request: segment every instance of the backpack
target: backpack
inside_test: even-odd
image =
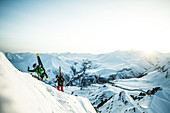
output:
[[[58,78],[58,84],[59,86],[63,86],[64,80],[64,78],[60,76]]]
[[[38,64],[37,69],[36,71],[39,76],[43,76],[44,72],[43,68],[42,68],[40,64],[39,66]]]

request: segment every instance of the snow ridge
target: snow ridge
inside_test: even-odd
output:
[[[6,58],[4,54],[0,52],[0,101],[1,113],[81,113],[93,113],[97,112],[95,110],[87,98],[76,96],[78,97],[74,96],[61,92],[57,91],[55,88],[48,85],[43,82],[39,81],[31,76],[29,74],[18,71]]]

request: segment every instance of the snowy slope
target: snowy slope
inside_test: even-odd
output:
[[[65,87],[65,92],[69,94],[87,97],[93,105],[99,111],[103,113],[154,113],[156,112],[161,113],[168,113],[170,109],[169,110],[170,102],[170,89],[169,91],[170,83],[170,54],[164,54],[158,53],[153,56],[145,56],[142,52],[129,51],[125,52],[118,51],[106,54],[95,55],[87,54],[74,54],[70,53],[60,54],[39,54],[42,59],[45,67],[48,71],[48,74],[51,74],[51,77],[56,75],[54,75],[53,71],[57,70],[60,64],[62,68],[62,72],[68,74],[70,70],[69,70],[72,65],[76,62],[78,62],[76,69],[79,70],[81,65],[82,59],[90,59],[98,68],[87,70],[88,75],[102,75],[101,77],[107,77],[111,75],[116,75],[116,80],[107,82],[106,84],[92,84],[91,86],[80,88],[82,87],[71,86],[73,87]],[[23,71],[26,70],[27,66],[31,66],[36,60],[36,55],[29,53],[18,53],[16,54],[6,53],[7,58],[11,61],[14,66]],[[130,78],[135,77],[143,72],[145,76],[141,78]],[[132,79],[119,79],[127,77]],[[48,90],[47,94],[48,93],[53,91]],[[45,90],[49,88],[43,89]]]
[[[141,78],[122,79],[111,81],[109,83],[102,85],[94,84],[94,85],[82,88],[74,87],[68,87],[66,88],[66,92],[73,95],[79,95],[86,97],[90,100],[94,107],[95,107],[102,113],[169,113],[170,109],[170,79],[170,75],[165,72],[160,72],[159,70],[155,70],[155,71],[149,73],[145,76]]]
[[[8,61],[3,53],[0,53],[0,113],[81,113],[95,113],[95,111],[93,107],[87,98],[76,96],[78,97],[74,96],[61,92],[57,91],[56,89],[30,76],[30,74],[27,74],[19,71],[15,68],[14,68],[12,64]],[[17,57],[17,62],[19,58],[19,60],[24,60],[20,57]]]

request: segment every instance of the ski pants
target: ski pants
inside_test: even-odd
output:
[[[57,90],[59,90],[60,92],[60,86],[61,88],[62,93],[63,91],[64,93],[63,86],[58,85]]]

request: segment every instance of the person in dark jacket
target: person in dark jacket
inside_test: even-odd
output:
[[[37,65],[35,62],[33,65],[33,68],[35,69],[31,70],[30,69],[28,66],[28,71],[31,72],[36,72],[38,76],[37,78],[39,78],[42,82],[45,75],[45,73],[41,65]],[[49,76],[46,76],[47,80],[49,80],[48,77]]]
[[[64,93],[63,87],[65,83],[64,81],[64,77],[61,75],[57,76],[59,75],[56,75],[56,79],[55,83],[58,82],[58,85],[57,90],[59,90],[60,92],[60,86],[61,88],[62,93],[63,91]]]

